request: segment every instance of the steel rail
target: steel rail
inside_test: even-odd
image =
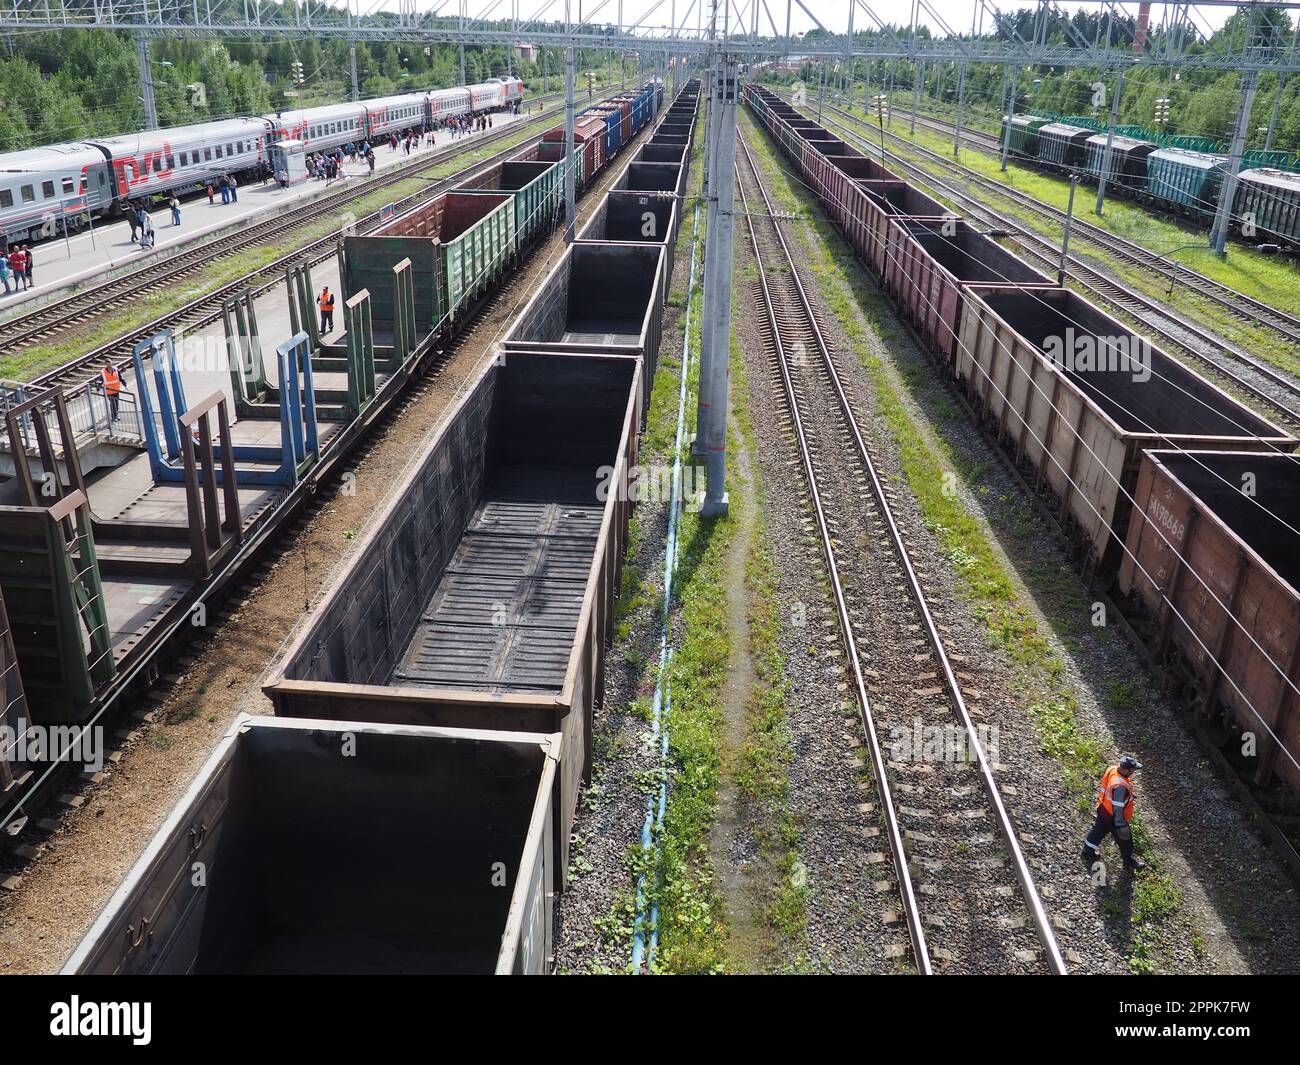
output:
[[[1025,905],[1052,974],[1065,975],[1068,970],[996,782],[991,767],[902,536],[867,445],[780,226],[775,223],[776,212],[765,189],[745,136],[738,133],[740,143],[763,200],[763,208],[770,218],[788,270],[862,466],[867,473],[894,550],[906,574],[913,599],[940,664],[948,694],[965,730],[970,750],[974,751],[981,781],[1011,859]],[[801,457],[809,480],[838,609],[859,692],[861,708],[889,832],[891,851],[897,846],[895,860],[899,867],[900,888],[904,888],[904,908],[915,951],[918,937],[923,950],[924,938],[918,904],[913,892],[884,769],[883,758],[873,720],[824,511],[784,351],[777,332],[778,360],[800,445]],[[742,185],[741,192],[770,322],[775,330],[776,317],[752,217]]]
[[[361,178],[322,197],[314,198],[267,218],[249,220],[254,224],[235,234],[219,233],[201,237],[199,243],[162,259],[144,261],[128,271],[34,307],[0,323],[0,349],[11,355],[24,347],[76,325],[83,325],[89,310],[98,318],[127,303],[144,291],[159,289],[208,264],[256,247],[319,220],[321,215],[419,174],[423,170],[454,159],[462,153],[493,144],[554,117],[542,115],[503,127],[472,142],[445,146],[418,161],[399,165],[371,178]],[[478,166],[490,166],[511,153],[521,151],[535,142],[527,136],[484,160],[400,199],[396,205],[409,205],[445,187],[448,180],[459,180]],[[313,241],[262,268],[262,272],[284,267],[336,239],[340,230]],[[33,378],[31,383],[48,386],[67,371],[84,365],[88,356],[79,356]],[[237,291],[254,274],[248,274],[203,297],[209,300]],[[368,224],[377,219],[382,211],[374,211],[352,225]],[[106,353],[101,345],[89,357]]]
[[[1107,302],[1134,316],[1157,335],[1228,380],[1247,394],[1268,405],[1293,423],[1300,424],[1300,407],[1289,406],[1229,367],[1191,346],[1168,328],[1134,312],[1133,305],[1171,323],[1197,341],[1248,367],[1300,401],[1300,384],[1277,372],[1247,353],[1193,325],[1138,291],[1109,277],[1072,253],[1067,260],[1072,268],[1071,276],[1085,284],[1086,288]],[[1001,229],[1020,242],[1026,253],[1056,269],[1060,246],[984,204],[978,197],[953,186],[915,163],[891,152],[885,154],[884,163],[904,167],[910,175],[958,203],[966,204],[974,216]],[[846,129],[858,146],[880,157],[880,147]],[[996,194],[1004,192],[1001,184],[972,174],[972,180]],[[926,149],[916,149],[931,155],[943,166],[966,169]],[[893,139],[903,140],[895,134],[887,134]]]

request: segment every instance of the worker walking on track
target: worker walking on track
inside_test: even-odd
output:
[[[326,285],[317,299],[320,315],[320,334],[325,335],[333,330],[334,296]]]
[[[120,401],[120,394],[122,385],[120,373],[111,360],[106,362],[101,373],[101,379],[108,402],[110,415],[110,424],[117,420]]]
[[[1116,765],[1109,766],[1100,780],[1095,822],[1084,841],[1081,858],[1090,868],[1101,859],[1100,846],[1107,835],[1114,834],[1125,868],[1134,870],[1143,868],[1146,862],[1133,851],[1132,822],[1135,809],[1135,797],[1131,774],[1144,767],[1135,757],[1124,755]]]

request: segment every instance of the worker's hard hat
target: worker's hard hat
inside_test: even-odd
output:
[[[1120,770],[1127,771],[1137,770],[1143,768],[1143,764],[1135,758],[1131,756],[1125,755],[1120,759],[1119,766]]]

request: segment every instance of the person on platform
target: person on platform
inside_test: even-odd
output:
[[[317,299],[320,315],[320,334],[325,335],[332,331],[335,299],[333,294],[326,285]]]
[[[110,359],[106,361],[100,376],[105,395],[108,401],[110,417],[110,424],[116,420],[118,415],[122,385],[120,372]]]

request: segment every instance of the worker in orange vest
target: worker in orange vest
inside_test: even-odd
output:
[[[110,422],[117,420],[122,386],[120,373],[116,367],[111,361],[107,361],[101,373],[101,379],[105,394],[108,400],[110,412]]]
[[[1114,834],[1126,869],[1142,869],[1146,863],[1133,852],[1132,821],[1135,809],[1135,797],[1131,775],[1144,766],[1135,758],[1125,754],[1117,764],[1107,768],[1100,781],[1095,823],[1084,841],[1081,858],[1091,868],[1100,858],[1100,845],[1108,834]]]
[[[333,330],[334,297],[326,285],[317,299],[321,319],[320,328],[321,335],[326,334]]]

